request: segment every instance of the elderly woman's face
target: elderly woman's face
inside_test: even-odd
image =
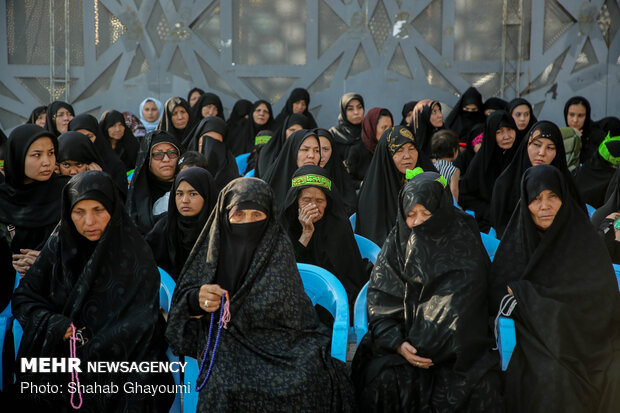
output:
[[[317,213],[312,221],[314,223],[320,220],[324,216],[325,210],[327,206],[327,201],[326,197],[324,193],[321,189],[312,187],[302,189],[299,195],[298,200],[298,206],[300,210],[310,204],[316,207]]]
[[[406,224],[410,229],[421,224],[427,220],[432,216],[432,213],[428,210],[421,204],[415,204],[409,212],[406,219]]]
[[[100,202],[95,200],[83,200],[76,203],[71,212],[71,219],[78,233],[90,241],[98,241],[103,234],[111,218],[110,214]]]
[[[412,143],[406,143],[397,150],[392,157],[395,165],[398,171],[404,175],[407,169],[414,169],[417,163],[418,157],[418,151]]]
[[[229,213],[229,222],[232,224],[236,224],[249,223],[261,221],[267,219],[267,215],[263,212],[258,210],[252,209],[247,209],[239,210],[234,206]]]
[[[528,206],[532,219],[537,228],[543,231],[547,230],[550,227],[562,204],[562,201],[559,196],[550,190],[543,190]]]

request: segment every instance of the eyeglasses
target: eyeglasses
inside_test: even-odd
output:
[[[166,155],[167,155],[170,160],[172,160],[177,159],[179,155],[178,151],[174,150],[170,150],[172,151],[162,152],[155,152],[151,153],[151,158],[155,160],[163,160]]]

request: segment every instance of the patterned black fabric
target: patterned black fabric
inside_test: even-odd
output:
[[[505,399],[508,412],[617,412],[618,402],[609,402],[620,394],[617,349],[615,366],[611,364],[613,355],[612,337],[619,324],[611,319],[618,308],[618,287],[610,259],[601,240],[585,214],[569,194],[563,175],[554,166],[538,165],[528,169],[522,178],[520,202],[507,228],[491,265],[491,289],[490,308],[493,316],[497,313],[500,301],[510,286],[517,303],[512,315],[516,325],[516,345],[505,374]],[[528,206],[530,201],[546,189],[551,189],[563,202],[550,227],[545,231],[538,230],[533,221]],[[604,406],[615,406],[596,410],[600,402]]]
[[[17,359],[35,357],[69,357],[69,341],[62,340],[71,321],[89,341],[78,348],[77,354],[81,361],[80,383],[85,385],[114,383],[122,389],[125,382],[137,382],[141,384],[173,384],[170,374],[128,373],[94,373],[86,371],[86,363],[100,361],[166,361],[163,319],[159,312],[159,275],[150,250],[125,211],[110,177],[103,172],[87,171],[73,177],[63,191],[61,221],[26,276],[21,281],[12,301],[13,311],[24,330]],[[81,411],[168,411],[174,395],[165,394],[154,397],[148,394],[132,394],[122,390],[111,396],[104,393],[84,393]],[[70,373],[24,373],[17,376],[18,388],[21,382],[61,384],[66,391],[57,394],[24,392],[22,396],[29,412],[36,406],[44,411],[71,411],[67,387],[71,379]],[[71,218],[73,204],[85,199],[99,200],[112,217],[99,241],[90,242],[77,232]]]
[[[489,261],[473,218],[453,206],[449,190],[439,181],[439,173],[429,172],[415,176],[399,194],[397,222],[384,244],[372,273],[368,290],[369,333],[363,339],[353,361],[353,372],[359,403],[363,411],[390,412],[411,411],[430,412],[445,412],[464,411],[487,412],[502,411],[496,353],[491,352],[492,342],[487,324],[487,274]],[[435,364],[427,370],[415,367],[396,351],[405,340],[414,346],[419,356],[430,358]],[[420,204],[432,212],[432,217],[410,230],[406,223],[407,214],[415,204]]]
[[[257,178],[239,178],[230,183],[219,195],[217,204],[188,259],[173,296],[166,335],[174,352],[200,358],[206,344],[210,317],[190,318],[190,299],[201,285],[211,283],[227,274],[216,274],[221,253],[220,248],[221,227],[232,207],[248,201],[256,203],[267,211],[268,226],[253,256],[248,271],[240,280],[240,287],[230,298],[231,319],[227,329],[222,329],[217,354],[210,379],[199,395],[197,411],[309,411],[354,411],[352,387],[344,369],[344,364],[331,358],[329,352],[329,332],[320,325],[311,302],[305,293],[296,265],[293,248],[287,236],[278,224],[273,193],[267,184]],[[205,372],[197,379],[203,381]]]

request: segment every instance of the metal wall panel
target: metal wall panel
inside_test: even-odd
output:
[[[149,95],[164,100],[173,95],[185,96],[193,85],[219,94],[228,111],[239,97],[270,100],[278,113],[292,88],[305,87],[311,91],[311,107],[320,125],[328,127],[336,123],[339,97],[350,90],[363,93],[367,108],[386,105],[398,119],[403,102],[431,97],[453,106],[461,92],[473,84],[486,98],[502,94],[508,99],[521,95],[532,102],[539,117],[562,123],[563,104],[572,95],[583,95],[591,101],[595,119],[620,113],[620,5],[616,0],[370,0],[0,0],[0,124],[6,131],[24,121],[34,107],[54,99],[69,100],[78,112],[100,113],[109,108],[137,112],[140,101]]]

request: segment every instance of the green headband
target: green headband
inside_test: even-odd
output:
[[[415,169],[411,170],[407,169],[406,172],[406,180],[410,180],[414,177],[424,172],[422,168],[420,167],[416,167]],[[441,175],[439,175],[441,176],[434,181],[436,181],[440,183],[445,188],[447,185],[447,181],[445,177]]]
[[[599,146],[598,150],[601,157],[610,163],[615,166],[620,165],[620,157],[614,157],[609,151],[606,145],[609,142],[620,141],[620,136],[611,137],[609,131],[603,142]]]
[[[272,137],[273,136],[267,135],[260,135],[255,137],[255,145],[265,144],[269,142]]]
[[[308,174],[309,175],[304,175],[292,178],[292,188],[297,187],[305,185],[310,185],[322,187],[327,189],[331,191],[331,180],[325,177],[320,175]]]

